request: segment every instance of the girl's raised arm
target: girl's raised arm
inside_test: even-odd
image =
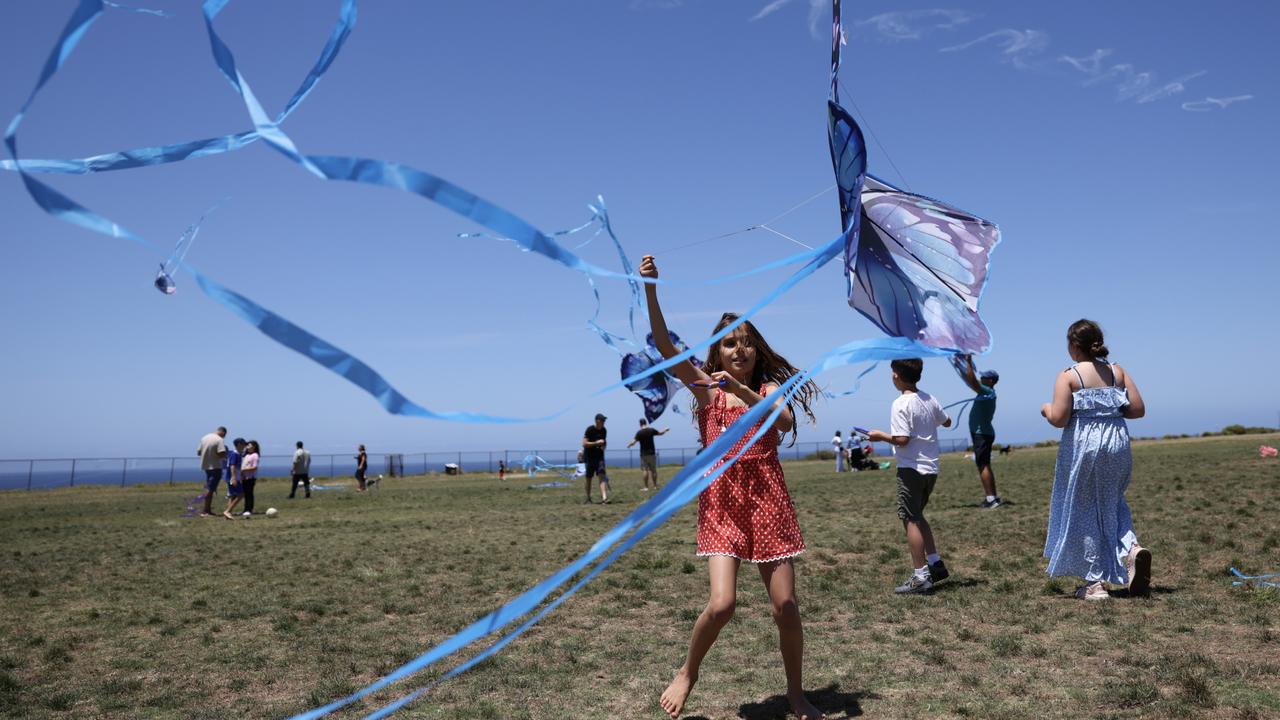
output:
[[[647,305],[652,334],[656,348],[667,360],[680,352],[671,341],[669,332],[664,319],[657,296],[657,288],[655,284],[645,283]],[[711,388],[695,386],[701,384],[709,384],[710,376],[686,359],[671,368],[671,373],[687,385],[694,385],[689,388],[700,406],[707,406],[712,399]],[[639,273],[642,277],[658,279],[658,271],[652,255],[645,255],[639,267]]]

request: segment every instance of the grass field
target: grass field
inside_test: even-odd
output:
[[[316,491],[310,501],[288,500],[285,481],[260,481],[258,505],[281,508],[278,520],[180,519],[190,487],[86,488],[0,493],[0,717],[280,718],[344,695],[410,659],[567,562],[643,499],[637,471],[618,471],[614,479],[617,504],[582,506],[579,488],[530,490],[528,478],[411,478],[386,482],[379,492]],[[953,577],[929,597],[894,597],[891,590],[909,568],[890,472],[834,475],[828,462],[792,462],[785,466],[809,549],[796,564],[806,636],[806,682],[812,700],[833,717],[932,718],[1247,718],[1280,717],[1280,590],[1233,590],[1227,570],[1280,571],[1280,462],[1258,458],[1257,445],[1276,436],[1137,443],[1131,502],[1139,536],[1154,552],[1153,596],[1088,604],[1070,598],[1074,582],[1046,578],[1041,557],[1054,450],[1022,450],[995,462],[1006,507],[979,511],[980,487],[970,462],[947,456],[929,514]],[[706,564],[694,556],[695,509],[686,509],[504,652],[399,713],[416,718],[663,718],[656,700],[682,658],[693,621],[706,601]],[[768,601],[754,571],[741,574],[738,612],[712,652],[686,710],[686,718],[786,718],[781,667]],[[342,718],[377,707],[366,702]]]

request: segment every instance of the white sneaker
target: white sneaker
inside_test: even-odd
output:
[[[246,511],[242,513],[242,517],[247,518],[251,517],[252,513],[250,511]]]
[[[907,580],[901,585],[895,588],[894,594],[920,594],[932,592],[933,585],[931,578],[926,575],[923,578],[913,572]]]
[[[1080,599],[1093,601],[1100,600],[1105,600],[1110,598],[1109,593],[1101,582],[1096,582],[1088,585],[1078,587],[1075,593],[1075,598]]]

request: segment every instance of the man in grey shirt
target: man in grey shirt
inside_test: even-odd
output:
[[[289,499],[294,499],[299,482],[304,485],[306,499],[310,498],[311,488],[309,474],[311,455],[308,451],[304,449],[302,441],[297,441],[292,463],[292,484]]]
[[[219,426],[215,431],[202,437],[198,446],[197,453],[201,460],[201,466],[206,475],[205,488],[201,517],[213,517],[211,502],[221,480],[223,463],[227,456],[227,450],[224,440],[227,431],[225,427]]]

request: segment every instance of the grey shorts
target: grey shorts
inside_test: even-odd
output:
[[[913,469],[900,467],[897,471],[897,491],[898,499],[897,512],[900,519],[910,521],[918,521],[923,519],[923,512],[937,480],[937,474],[922,474]]]
[[[657,456],[656,455],[640,455],[641,468],[652,473],[657,473]]]

